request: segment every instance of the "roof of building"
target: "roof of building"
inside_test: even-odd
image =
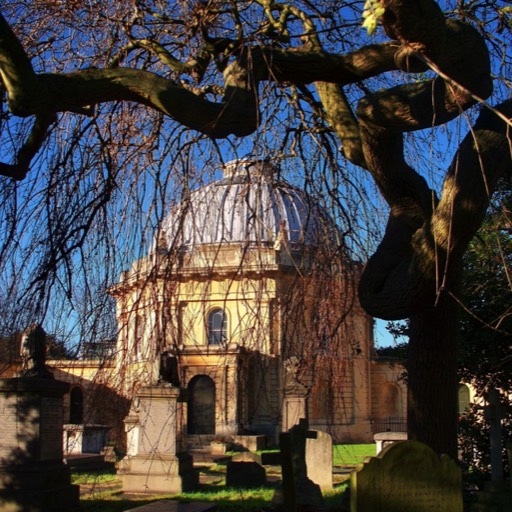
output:
[[[272,245],[276,248],[283,243],[298,247],[303,244],[313,245],[325,239],[324,233],[329,232],[331,240],[335,230],[333,221],[322,210],[315,201],[305,195],[303,191],[276,177],[276,168],[267,162],[246,160],[228,163],[224,168],[224,177],[192,192],[187,200],[175,206],[164,219],[160,236],[160,248],[163,244],[169,249],[195,246],[201,244],[226,244],[230,243]]]

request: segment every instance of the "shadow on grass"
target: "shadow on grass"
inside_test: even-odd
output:
[[[159,495],[139,497],[125,497],[121,492],[105,493],[90,497],[81,501],[81,511],[86,512],[122,512],[160,500],[175,500],[183,503],[197,501],[211,503],[217,505],[217,512],[269,512],[278,510],[282,512],[282,508],[274,508],[272,504],[272,498],[278,485],[270,484],[264,487],[251,489],[220,488],[214,485],[201,485],[199,491],[192,493],[183,493],[179,495]],[[325,496],[326,509],[332,511],[347,511],[346,502],[341,491],[344,486],[340,486],[336,491]]]
[[[81,484],[83,492],[87,485],[91,489],[81,495],[81,512],[123,512],[152,503],[159,500],[173,500],[183,502],[203,502],[215,504],[218,512],[268,512],[278,510],[272,506],[272,500],[275,490],[281,487],[280,480],[272,481],[263,487],[251,489],[225,488],[225,467],[221,464],[196,466],[199,471],[210,478],[210,482],[201,484],[197,491],[175,495],[130,495],[122,493],[115,471],[110,468],[97,471],[74,471],[74,481]],[[331,511],[341,512],[346,510],[346,498],[343,498],[343,492],[346,487],[346,483],[340,484],[336,483],[333,491],[324,494],[326,508]]]
[[[134,500],[116,499],[110,497],[103,499],[98,497],[93,499],[81,499],[80,504],[82,512],[90,512],[94,511],[101,512],[122,512],[154,502],[155,498],[150,498],[142,500],[132,501]]]
[[[118,490],[101,492],[86,496],[81,499],[81,511],[86,512],[122,512],[160,500],[173,500],[185,503],[197,501],[211,503],[217,505],[217,512],[260,512],[273,510],[271,502],[276,486],[272,484],[260,488],[248,489],[240,489],[223,487],[213,484],[202,484],[197,491],[175,495],[127,496]]]

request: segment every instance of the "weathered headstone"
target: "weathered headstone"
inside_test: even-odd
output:
[[[306,441],[308,434],[308,425],[307,420],[301,419],[298,425],[295,426],[288,432],[280,434],[280,439],[282,474],[282,498],[277,492],[272,501],[277,504],[282,500],[286,512],[296,512],[302,510],[323,510],[324,504],[323,497],[319,486],[308,478],[306,462]]]
[[[63,461],[63,396],[69,389],[69,384],[54,379],[45,362],[45,333],[41,326],[36,326],[24,335],[24,344],[22,348],[24,360],[23,376],[18,378],[0,379],[0,415],[1,431],[0,454],[0,511],[5,512],[67,512],[79,510],[79,487],[71,484],[70,471]]]
[[[460,470],[452,459],[445,455],[438,457],[433,450],[426,445],[416,441],[405,441],[392,444],[386,448],[378,455],[359,465],[351,475],[350,490],[351,512],[463,512],[462,494],[462,479]]]
[[[178,414],[178,400],[180,396],[180,389],[167,384],[160,384],[152,386],[142,387],[138,392],[134,402],[138,405],[132,408],[125,422],[125,428],[128,432],[129,454],[119,463],[118,474],[121,478],[124,492],[137,493],[179,493],[185,491],[193,490],[198,484],[198,476],[193,467],[192,457],[187,453],[180,450],[178,442],[177,427],[179,423]]]
[[[323,490],[327,490],[332,489],[333,485],[332,470],[332,438],[328,433],[321,431],[309,431],[306,441],[306,457],[307,475],[309,479],[319,486]]]
[[[266,485],[266,471],[259,463],[252,461],[231,461],[227,463],[226,474],[226,484],[228,487],[249,488],[260,487]]]

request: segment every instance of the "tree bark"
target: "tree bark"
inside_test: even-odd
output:
[[[462,258],[470,241],[480,226],[498,179],[512,173],[512,140],[510,136],[510,125],[495,112],[500,113],[506,118],[512,119],[512,99],[498,106],[496,112],[485,109],[462,143],[447,173],[441,198],[420,226],[421,216],[406,208],[391,213],[384,239],[366,266],[360,285],[360,296],[367,310],[375,316],[392,319],[408,316],[410,322],[408,366],[408,430],[410,438],[427,443],[437,452],[457,457],[457,359],[459,320],[455,297],[459,297],[459,280],[462,269]]]
[[[457,460],[457,358],[459,323],[458,306],[446,289],[438,297],[436,304],[409,318],[410,337],[408,350],[407,369],[408,392],[407,413],[408,438],[426,443],[438,454],[446,454]],[[457,283],[453,283],[451,293],[457,294]]]

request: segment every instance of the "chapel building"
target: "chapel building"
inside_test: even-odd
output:
[[[358,304],[356,290],[362,265],[351,258],[334,220],[319,203],[279,177],[276,167],[261,161],[239,161],[226,164],[223,178],[191,192],[187,200],[175,205],[162,222],[149,255],[134,262],[110,291],[116,302],[118,334],[115,362],[116,387],[128,398],[134,398],[138,388],[166,381],[186,389],[181,429],[192,445],[198,441],[241,434],[264,434],[277,442],[279,432],[287,430],[302,418],[308,418],[310,428],[327,431],[339,442],[370,442],[378,418],[405,417],[405,389],[399,379],[401,371],[374,358],[373,321]]]

